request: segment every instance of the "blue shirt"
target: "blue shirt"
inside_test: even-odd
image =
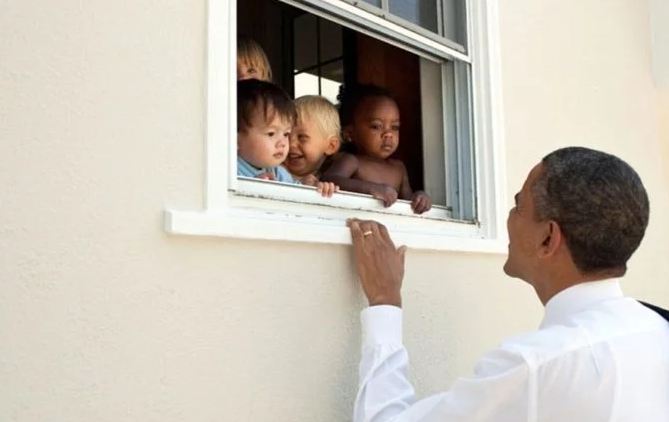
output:
[[[238,156],[237,163],[237,176],[256,177],[264,173],[268,173],[272,175],[275,181],[297,184],[302,184],[297,180],[282,166],[262,168],[257,168],[242,158]]]

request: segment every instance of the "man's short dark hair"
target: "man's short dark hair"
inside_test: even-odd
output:
[[[252,79],[238,81],[237,88],[237,96],[238,132],[251,126],[251,122],[259,107],[263,112],[264,121],[267,122],[273,118],[275,114],[294,125],[296,118],[296,110],[293,102],[289,95],[281,88],[269,82]]]
[[[649,219],[649,203],[647,194],[639,176],[626,162],[610,154],[581,147],[570,147],[554,151],[542,159],[543,170],[532,188],[537,218],[541,221],[554,220],[560,227],[576,267],[585,274],[609,270],[626,270],[626,263],[642,241]]]

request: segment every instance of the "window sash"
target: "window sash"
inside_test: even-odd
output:
[[[443,192],[443,200],[433,201],[435,211],[426,213],[425,217],[440,220],[477,221],[476,198],[476,191],[474,167],[472,124],[472,109],[470,99],[471,81],[468,63],[455,59],[446,60],[437,56],[429,59],[438,64],[441,74],[439,104],[443,114],[436,116],[436,122],[441,121],[440,136],[433,141],[442,144],[443,160],[435,160],[433,156],[424,154],[424,181],[428,184],[428,173],[441,172],[440,178],[430,180],[431,192]],[[230,184],[230,190],[240,194],[278,200],[295,200],[286,193],[281,195],[274,193],[270,190],[259,192],[260,186],[238,181],[236,174],[236,148],[230,150],[229,164],[235,171]],[[362,194],[354,194],[341,202],[338,206],[347,209],[358,209],[365,208],[409,216],[414,215],[410,208],[394,204],[389,210],[379,206],[379,201]],[[306,203],[328,205],[332,203],[332,198],[323,200],[295,193],[295,198],[301,197]],[[283,2],[311,12],[304,4],[314,2],[314,0],[279,0]],[[341,16],[319,11],[318,17],[336,22]],[[399,43],[398,47],[407,50],[407,46]],[[448,80],[449,68],[455,69],[450,72],[451,81]],[[424,104],[429,96],[422,96]],[[423,115],[426,114],[427,107],[423,107]],[[321,4],[333,0],[321,0]],[[435,92],[429,89],[430,96]],[[449,92],[447,86],[454,91]],[[424,141],[428,138],[423,134]],[[377,34],[372,36],[382,38]],[[345,194],[339,193],[337,197]]]
[[[466,54],[467,50],[466,45],[468,45],[468,13],[466,9],[465,12],[465,22],[463,22],[465,30],[463,44],[457,41],[446,37],[444,33],[445,27],[444,5],[442,0],[436,0],[437,12],[437,32],[432,31],[414,22],[408,20],[391,12],[389,5],[389,0],[381,0],[381,7],[359,0],[340,0],[380,17],[386,20],[407,28],[412,31],[439,42],[445,44],[451,48]],[[467,8],[467,2],[465,2],[465,9]]]
[[[507,253],[507,239],[504,231],[507,207],[501,86],[498,10],[497,0],[487,0],[483,2],[468,2],[468,35],[470,46],[468,53],[475,61],[471,68],[474,126],[476,133],[476,199],[482,205],[479,209],[479,221],[473,224],[466,224],[379,214],[373,211],[338,212],[331,218],[322,218],[319,213],[327,207],[299,204],[240,196],[229,189],[236,183],[236,165],[230,165],[230,159],[236,157],[236,126],[236,70],[237,0],[208,0],[207,15],[207,34],[204,154],[205,159],[204,198],[203,207],[182,209],[168,207],[164,214],[164,226],[167,233],[175,234],[339,244],[351,245],[350,234],[344,223],[347,217],[375,218],[387,225],[397,243],[416,249],[486,253]],[[346,4],[339,0],[323,0],[329,8],[334,3]],[[268,210],[267,206],[282,207],[280,212]],[[453,57],[438,49],[436,56]],[[428,58],[434,55],[422,51],[421,56]]]
[[[410,29],[405,25],[401,25],[393,20],[384,18],[366,8],[360,2],[355,6],[350,2],[343,0],[278,0],[284,3],[332,21],[338,24],[370,36],[423,57],[429,58],[433,60],[440,59],[458,60],[468,63],[472,62],[469,53],[465,51],[463,46],[454,45],[448,40],[422,28],[417,25]],[[377,9],[370,5],[369,5],[370,9]],[[402,21],[412,25],[409,21]]]
[[[469,102],[470,78],[467,78],[469,64],[453,58],[446,60],[441,57],[429,57],[441,67],[440,95],[437,104],[443,111],[441,115],[434,116],[437,122],[441,121],[440,136],[432,139],[442,146],[432,146],[430,150],[437,149],[443,152],[440,159],[424,153],[423,163],[424,167],[424,181],[428,182],[427,172],[431,173],[429,190],[440,194],[432,204],[441,205],[446,212],[427,214],[430,218],[443,219],[451,219],[455,218],[459,221],[475,221],[477,217],[475,205],[476,189],[474,175],[473,139],[471,131],[471,106]],[[343,208],[358,208],[371,205],[371,209],[380,209],[376,199],[366,205],[356,201],[361,195],[357,198],[353,197],[347,199]],[[446,67],[450,65],[460,69],[458,75],[465,74],[451,84],[446,80]],[[306,4],[311,4],[315,0],[279,0],[309,12],[314,12]],[[336,21],[342,17],[320,10],[316,15],[321,18],[330,20],[358,31],[357,27]],[[245,189],[239,189],[238,184],[233,177],[230,190],[255,195],[257,190],[244,183]],[[286,195],[274,195],[270,192],[264,192],[263,197],[286,201]],[[399,44],[398,47],[408,51],[415,42],[411,45]],[[235,157],[230,157],[230,165],[235,168],[237,164]],[[429,89],[430,95],[422,96],[424,104],[434,91]],[[408,215],[412,214],[410,208],[409,212],[397,211],[391,212]],[[376,34],[371,36],[387,41]],[[423,107],[423,116],[429,108]],[[424,145],[428,138],[423,134]],[[324,5],[329,0],[320,0]],[[448,86],[453,92],[446,91]],[[422,123],[425,130],[425,118]]]

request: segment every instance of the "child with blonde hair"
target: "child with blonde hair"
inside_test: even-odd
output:
[[[284,164],[294,177],[305,183],[320,180],[321,168],[326,160],[338,151],[340,144],[340,134],[341,130],[338,112],[334,105],[322,96],[308,95],[296,98],[295,103],[297,115],[296,124],[291,132],[290,147],[287,159]]]
[[[237,80],[256,79],[271,82],[272,78],[272,73],[270,64],[264,51],[260,45],[252,38],[240,36],[237,41]]]

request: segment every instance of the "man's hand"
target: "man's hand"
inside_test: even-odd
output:
[[[401,307],[401,288],[404,271],[404,261],[406,246],[396,248],[389,235],[385,226],[374,221],[365,221],[351,218],[347,223],[351,232],[356,265],[360,281],[370,306],[381,305],[392,305]]]

